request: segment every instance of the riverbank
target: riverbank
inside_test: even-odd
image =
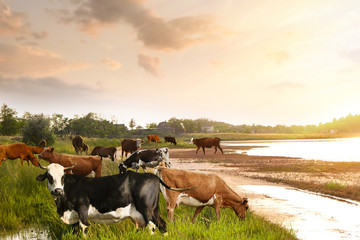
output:
[[[223,146],[224,154],[218,153],[214,155],[214,149],[206,149],[206,156],[200,150],[197,155],[195,149],[172,149],[170,157],[176,159],[184,161],[188,160],[201,162],[218,163],[223,167],[215,171],[226,175],[241,176],[248,178],[264,180],[269,182],[286,184],[301,189],[326,194],[358,201],[360,201],[360,162],[332,162],[303,160],[299,158],[259,156],[249,156],[245,154],[237,154],[234,150],[249,150],[250,146]]]

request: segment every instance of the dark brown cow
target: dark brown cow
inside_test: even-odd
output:
[[[160,138],[158,135],[147,135],[148,143],[152,142],[161,143]]]
[[[43,148],[46,147],[47,144],[46,140],[42,139],[39,143],[38,146]]]
[[[103,157],[110,157],[113,162],[114,160],[115,155],[116,151],[116,148],[114,147],[106,147],[98,146],[94,148],[90,154],[91,156],[95,156],[97,155],[101,157],[101,161]]]
[[[95,177],[101,177],[101,172],[102,162],[99,156],[81,156],[64,154],[55,152],[53,147],[47,147],[37,156],[40,158],[51,163],[57,163],[65,167],[69,167],[75,164],[77,165],[72,169],[72,173],[79,175],[85,176],[90,174],[93,170],[95,173]],[[71,173],[69,169],[66,173]]]
[[[196,155],[201,146],[203,152],[205,155],[205,148],[210,148],[214,146],[215,148],[215,150],[214,155],[217,151],[217,147],[218,148],[221,150],[222,154],[224,154],[222,149],[220,146],[220,138],[214,137],[216,138],[204,138],[196,139],[192,138],[190,142],[190,144],[194,144],[197,146]]]
[[[88,154],[88,145],[84,143],[83,138],[80,136],[78,135],[74,137],[72,141],[72,144],[74,148],[76,153],[79,153],[80,151],[80,155],[83,151],[87,154]]]
[[[125,155],[127,158],[127,154],[130,153],[132,154],[133,153],[138,150],[141,146],[141,143],[143,143],[143,140],[141,139],[135,139],[137,140],[129,139],[125,139],[121,142],[122,152],[122,158],[124,154],[125,151]]]
[[[33,165],[38,166],[39,166],[38,161],[38,159],[33,155],[33,151],[32,148],[25,144],[11,144],[9,145],[0,145],[0,166],[2,163],[2,161],[6,161],[8,159],[15,159],[20,158],[21,160],[21,164],[23,167],[23,160],[26,160],[29,166],[29,159]]]
[[[215,208],[217,219],[220,220],[220,208],[230,208],[234,210],[239,219],[245,219],[248,206],[248,202],[247,198],[242,198],[236,193],[219,177],[213,174],[206,174],[190,172],[183,170],[158,167],[155,173],[162,180],[170,187],[177,188],[196,187],[196,189],[182,193],[169,191],[160,186],[160,189],[167,204],[168,215],[170,220],[173,221],[175,208],[182,204],[189,206],[196,207],[196,210],[192,219],[193,223],[196,218],[205,206],[211,206]]]
[[[164,137],[165,143],[167,142],[171,143],[175,145],[177,145],[176,139],[174,137],[168,136],[166,136]]]

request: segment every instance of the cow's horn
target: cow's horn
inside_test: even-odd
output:
[[[43,167],[40,163],[39,161],[38,163],[40,168],[43,169],[47,170],[47,167]]]
[[[77,163],[74,164],[74,165],[67,167],[64,168],[64,171],[67,170],[73,169],[76,165]]]

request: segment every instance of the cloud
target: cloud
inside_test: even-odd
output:
[[[157,77],[161,76],[160,75],[160,68],[161,62],[159,58],[157,57],[153,57],[140,53],[138,56],[138,65],[140,66],[150,73]]]
[[[301,83],[289,81],[284,81],[286,82],[282,82],[268,86],[268,89],[273,90],[280,91],[282,91],[295,90],[293,89],[297,90],[305,88],[306,85],[305,85]]]
[[[112,59],[108,57],[105,58],[100,62],[106,65],[111,69],[116,70],[122,67],[122,64],[119,62]]]
[[[165,51],[173,51],[182,49],[197,43],[218,40],[231,31],[215,24],[215,17],[206,15],[183,17],[170,20],[166,20],[158,16],[151,10],[146,8],[143,4],[144,1],[120,0],[105,0],[101,1],[95,0],[84,0],[82,1],[72,1],[76,6],[73,12],[67,9],[53,10],[48,10],[58,18],[61,23],[68,24],[76,23],[80,30],[89,34],[97,34],[100,29],[107,28],[111,28],[120,22],[125,22],[131,25],[135,31],[138,40],[142,42],[145,47]]]
[[[60,55],[50,51],[36,47],[21,45],[4,44],[0,43],[0,75],[4,77],[22,77],[26,76],[36,78],[50,76],[64,72],[72,70],[82,69],[90,67],[85,63],[71,63],[64,60]]]
[[[351,50],[343,51],[339,52],[339,55],[346,58],[351,61],[359,63],[360,61],[360,49],[355,49]]]
[[[33,32],[32,35],[34,38],[39,39],[44,39],[48,37],[48,32],[44,31],[40,32]]]
[[[276,62],[274,63],[280,64],[289,59],[290,59],[290,54],[288,52],[284,51],[277,51],[279,52],[268,53],[266,56],[270,59],[274,61]]]
[[[5,3],[3,0],[0,0],[0,36],[3,35],[15,35],[22,34],[27,32],[29,27],[29,24],[24,21],[27,20],[27,16],[24,14],[15,12],[11,12],[10,8]]]

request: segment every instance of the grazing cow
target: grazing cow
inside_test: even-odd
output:
[[[148,143],[152,142],[161,143],[160,138],[158,135],[147,135]]]
[[[166,136],[164,137],[165,143],[167,142],[171,143],[175,145],[177,145],[176,139],[174,137],[168,136]]]
[[[29,159],[34,166],[39,166],[38,161],[38,159],[34,156],[32,148],[25,144],[11,144],[9,145],[0,145],[0,167],[2,163],[2,161],[6,161],[8,159],[15,159],[20,158],[21,160],[21,164],[23,167],[23,160],[26,160],[29,166]]]
[[[114,147],[104,147],[98,146],[94,148],[90,154],[91,156],[95,156],[97,155],[101,157],[101,161],[103,157],[110,157],[113,162],[114,160],[115,155],[116,151],[116,148]]]
[[[190,144],[194,144],[197,146],[196,155],[201,146],[203,152],[205,156],[205,148],[210,148],[214,146],[215,148],[215,150],[214,155],[217,151],[217,147],[218,148],[221,150],[222,154],[224,154],[222,149],[220,146],[220,138],[214,137],[216,138],[204,138],[196,139],[192,138],[190,142]]]
[[[150,167],[153,168],[157,166],[162,162],[164,162],[167,167],[170,167],[171,165],[169,161],[169,150],[166,146],[165,148],[149,149],[137,151],[134,153],[122,163],[119,164],[119,168],[120,172],[121,173],[125,172],[128,168],[136,169],[137,172],[140,167],[142,167],[145,172],[146,172],[146,167]]]
[[[80,155],[83,151],[87,154],[88,154],[88,145],[84,143],[83,138],[81,136],[77,135],[73,138],[72,143],[72,144],[74,148],[76,153],[79,153],[80,151]]]
[[[211,206],[215,208],[217,219],[220,220],[220,208],[230,208],[234,210],[237,216],[241,219],[245,219],[247,208],[248,210],[247,198],[242,198],[235,193],[221,178],[213,174],[206,174],[191,172],[183,170],[158,167],[154,173],[170,187],[183,188],[190,186],[198,187],[196,189],[183,193],[171,192],[160,186],[160,189],[167,204],[168,215],[170,220],[173,221],[175,208],[182,204],[189,206],[196,207],[196,210],[192,219],[193,224],[198,215],[205,206]]]
[[[69,167],[75,164],[77,165],[72,169],[72,173],[80,175],[85,176],[89,175],[93,170],[96,178],[101,176],[102,160],[97,156],[81,156],[64,154],[55,152],[53,147],[46,147],[37,157],[43,159],[51,163],[57,163],[65,167]],[[66,173],[71,173],[71,171],[67,169]]]
[[[124,154],[125,151],[125,157],[127,157],[127,155],[130,151],[131,154],[136,151],[141,147],[141,143],[143,143],[143,140],[141,139],[135,139],[137,140],[129,139],[125,139],[121,142],[122,154],[122,158]]]
[[[161,183],[167,188],[176,191],[185,191],[194,188],[178,189],[174,189],[169,187],[160,180],[156,175],[148,173],[142,174],[131,171],[128,171],[123,174],[102,177],[100,178],[89,178],[77,175],[72,175],[64,174],[64,171],[70,170],[71,166],[66,168],[58,164],[51,164],[46,167],[41,167],[47,171],[36,178],[37,181],[44,181],[47,177],[48,181],[47,186],[52,196],[54,197],[60,219],[67,224],[77,224],[83,230],[84,237],[90,220],[102,224],[113,224],[130,217],[136,226],[145,227],[147,224],[153,233],[157,226],[162,233],[166,233],[166,222],[159,216],[159,187]]]
[[[42,152],[44,148],[43,147],[33,146],[29,146],[33,154],[40,154]]]

